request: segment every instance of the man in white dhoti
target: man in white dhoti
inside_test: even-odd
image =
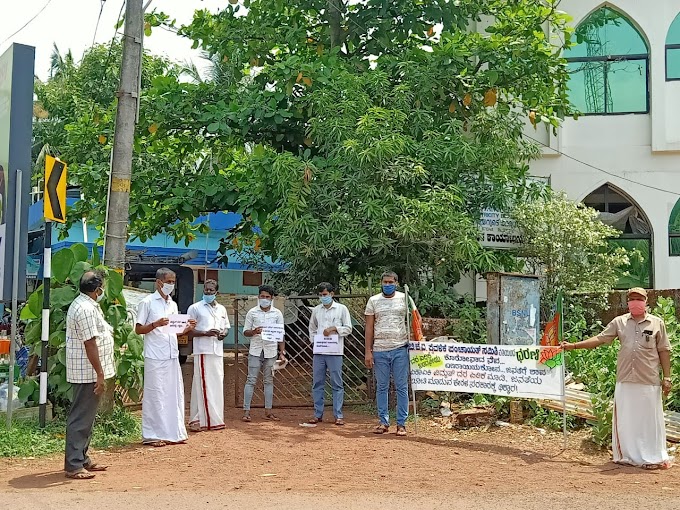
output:
[[[144,382],[142,408],[142,433],[143,443],[158,447],[184,442],[188,438],[184,421],[184,395],[183,380],[180,367],[177,334],[166,330],[170,315],[178,314],[177,305],[170,296],[175,289],[176,274],[168,268],[160,268],[156,274],[156,292],[148,296],[139,304],[135,329],[136,333],[144,335]],[[184,334],[192,330],[197,322],[190,319]]]
[[[230,325],[225,306],[216,302],[218,284],[215,280],[207,279],[204,284],[202,300],[190,306],[188,310],[190,317],[196,321],[196,327],[190,334],[193,339],[193,356],[194,368],[191,398],[189,428],[194,432],[225,429],[223,385],[224,374],[223,341],[228,332]]]
[[[671,389],[671,368],[670,355],[671,347],[663,320],[646,312],[647,292],[641,288],[633,288],[628,291],[628,307],[630,313],[619,316],[612,320],[601,334],[584,341],[574,343],[562,342],[564,350],[581,349],[591,349],[611,342],[618,336],[620,343],[617,365],[617,375],[614,402],[612,441],[614,462],[642,467],[646,469],[666,469],[670,467],[673,459],[667,454],[665,425],[662,398],[662,392],[667,395]],[[664,373],[661,381],[659,372],[660,366]]]

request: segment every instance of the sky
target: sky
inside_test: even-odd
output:
[[[96,24],[103,4],[101,18],[94,42],[108,44],[114,35],[116,22],[124,0],[75,0],[0,0],[0,54],[7,50],[13,42],[34,46],[36,51],[35,73],[42,81],[48,78],[50,57],[55,42],[62,55],[70,49],[78,62],[84,50],[92,45]],[[156,27],[151,36],[144,40],[145,49],[155,54],[164,55],[178,62],[193,60],[200,69],[204,69],[208,63],[202,63],[198,50],[191,50],[191,41]],[[214,13],[226,6],[229,0],[152,0],[147,12],[153,10],[162,11],[177,20],[178,25],[190,23],[195,9],[207,9]],[[38,14],[29,24],[15,35],[11,36],[32,18]]]

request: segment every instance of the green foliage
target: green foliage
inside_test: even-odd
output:
[[[88,250],[83,245],[75,244],[69,248],[57,251],[52,259],[52,273],[50,295],[50,327],[48,368],[48,382],[49,390],[57,403],[66,408],[72,397],[71,385],[66,379],[66,314],[71,303],[79,293],[78,286],[80,278],[85,271],[94,268],[105,273],[104,299],[99,303],[108,323],[113,327],[114,333],[116,374],[115,383],[128,391],[129,396],[135,401],[139,400],[139,392],[142,386],[143,367],[142,338],[133,331],[132,326],[127,319],[127,313],[123,296],[123,280],[120,274],[101,265],[93,266],[93,260],[88,260]],[[41,344],[41,312],[43,297],[43,287],[39,286],[29,297],[27,306],[22,309],[21,318],[27,321],[25,332],[25,340],[32,354],[40,354]],[[38,382],[33,378],[28,378],[20,384],[20,397],[23,401],[37,403],[39,395]]]
[[[526,240],[519,253],[524,258],[528,271],[540,276],[542,310],[540,315],[544,321],[548,319],[557,296],[560,291],[566,296],[584,294],[599,297],[599,307],[606,305],[606,294],[614,288],[621,273],[620,268],[629,262],[624,249],[611,249],[608,240],[619,235],[619,231],[599,221],[597,211],[580,203],[569,200],[564,193],[548,191],[545,196],[535,200],[520,202],[514,211],[514,216]]]
[[[248,0],[242,5],[227,5],[217,14],[198,10],[192,23],[178,31],[207,53],[214,67],[209,80],[182,81],[168,65],[149,69],[143,87],[140,121],[136,135],[129,231],[143,240],[163,230],[189,242],[203,226],[190,224],[204,212],[228,210],[242,214],[243,220],[222,243],[222,251],[235,248],[242,258],[265,265],[267,260],[285,261],[300,292],[322,279],[340,282],[345,275],[365,275],[389,266],[400,273],[405,283],[457,282],[461,272],[505,269],[513,258],[478,246],[476,224],[482,206],[502,207],[524,192],[528,162],[539,155],[538,148],[522,136],[525,120],[553,129],[568,112],[566,64],[560,53],[570,40],[569,19],[552,0],[546,2],[497,0],[360,2],[335,1],[332,8],[316,0],[283,3],[278,0]],[[81,186],[87,200],[79,201],[71,218],[85,217],[97,224],[102,224],[113,119],[113,93],[106,79],[95,94],[81,85],[85,75],[96,81],[119,56],[115,45],[112,59],[94,48],[79,65],[44,85],[72,114],[60,116],[66,129],[51,142],[70,164],[73,183]],[[150,27],[173,24],[162,12],[146,17]],[[470,29],[483,19],[491,23],[479,32]],[[79,99],[68,102],[61,87]],[[39,90],[39,98],[46,103],[50,95]]]
[[[563,417],[562,413],[542,408],[535,401],[527,401],[533,415],[529,420],[530,424],[536,427],[544,427],[552,430],[559,431],[563,431]],[[579,426],[579,420],[573,416],[567,414],[567,430],[573,430]]]
[[[44,429],[40,429],[38,421],[16,420],[13,424],[11,430],[7,431],[5,420],[0,423],[0,457],[31,457],[42,456],[57,453],[63,453],[65,446],[65,421],[57,420],[48,423]],[[139,417],[122,408],[116,408],[113,413],[103,417],[99,417],[95,422],[91,447],[102,449],[125,445],[140,441],[141,437],[141,425]]]

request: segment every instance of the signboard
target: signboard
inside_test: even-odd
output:
[[[514,220],[506,213],[491,209],[483,209],[479,223],[479,242],[483,247],[501,249],[511,249],[521,247],[524,242],[523,237]]]
[[[44,205],[44,219],[64,223],[66,222],[66,198],[67,176],[67,165],[61,161],[49,155],[45,157],[45,182]]]
[[[0,301],[10,301],[12,296],[12,273],[15,236],[19,236],[19,267],[25,267],[28,242],[27,229],[30,190],[34,64],[35,48],[14,43],[0,58]],[[16,170],[22,170],[20,222],[20,232],[15,232],[16,197]],[[19,271],[18,300],[22,301],[26,299],[25,271]]]
[[[410,342],[409,347],[411,370],[411,379],[414,390],[476,393],[536,399],[557,399],[562,397],[563,381],[563,354],[560,347],[547,347],[497,346],[475,344],[420,342]]]

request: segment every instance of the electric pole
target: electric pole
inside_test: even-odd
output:
[[[132,166],[133,146],[139,106],[143,35],[143,0],[127,0],[126,5],[122,58],[114,139],[105,230],[104,264],[118,271],[122,274],[124,270],[125,258],[125,249],[128,236],[129,206]]]

